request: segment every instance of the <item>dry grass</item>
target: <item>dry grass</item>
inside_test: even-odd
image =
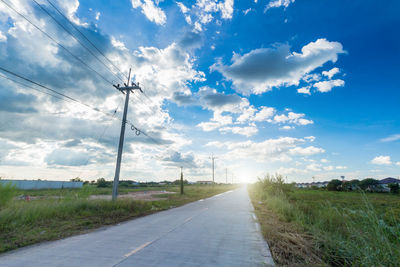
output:
[[[273,258],[277,266],[326,266],[326,265],[321,258],[311,235],[307,234],[293,223],[287,222],[282,219],[275,213],[268,209],[266,205],[258,200],[256,198],[253,191],[250,188],[249,191],[255,211],[260,223],[262,232],[269,245]]]

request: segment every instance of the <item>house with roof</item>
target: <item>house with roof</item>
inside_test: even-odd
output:
[[[400,179],[398,179],[391,177],[387,177],[389,178],[385,178],[379,181],[378,183],[381,187],[383,190],[384,191],[389,192],[390,190],[390,189],[389,185],[392,184],[399,184],[400,186]]]

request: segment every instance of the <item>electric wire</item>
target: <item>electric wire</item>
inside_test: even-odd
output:
[[[128,76],[123,73],[105,54],[83,33],[79,28],[75,26],[75,24],[70,21],[53,3],[49,0],[45,0],[63,17],[64,17],[65,20],[69,22],[69,23],[76,31],[80,33],[82,37],[86,40],[103,56],[112,66],[118,70],[120,74],[126,78],[128,78]]]
[[[110,84],[112,84],[112,82],[111,82],[101,74],[86,63],[81,59],[74,54],[67,48],[57,41],[51,36],[35,24],[31,21],[25,16],[14,8],[14,7],[9,4],[4,0],[0,0],[2,2],[8,7],[11,9],[23,18],[29,23],[42,33],[47,37],[50,39],[60,47],[62,48],[77,60],[87,67],[89,69],[95,73],[100,77],[106,82]]]
[[[123,80],[117,75],[101,60],[83,43],[77,38],[61,23],[46,9],[35,0],[33,0],[36,5],[40,7],[42,11],[46,13],[51,19],[73,38],[95,58],[103,65],[107,68],[106,69],[110,71],[115,77],[123,82]]]
[[[12,71],[6,69],[0,66],[0,70],[7,73],[17,77],[21,79],[36,85],[40,87],[53,93],[57,94],[57,96],[47,93],[45,94],[47,94],[54,97],[60,98],[60,96],[65,98],[71,101],[78,103],[91,109],[97,112],[99,112],[103,114],[112,118],[114,118],[115,113],[111,114],[103,111],[97,108],[91,106],[76,99],[64,94],[57,91],[47,86],[43,85],[28,78],[22,76]],[[152,141],[157,144],[162,144],[159,142],[149,135],[144,131],[135,126],[133,123],[128,120],[127,119],[124,123],[130,125],[131,129],[141,133],[147,137]],[[45,93],[43,91],[35,89],[20,82],[13,80],[15,79],[4,77],[6,76],[1,75],[1,76],[6,78],[17,83],[40,92]],[[122,122],[122,119],[118,118],[115,119],[117,119]]]

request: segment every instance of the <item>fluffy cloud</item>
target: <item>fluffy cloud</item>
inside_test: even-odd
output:
[[[50,166],[76,166],[84,164],[90,156],[89,165],[102,162],[102,166],[114,165],[115,156],[118,140],[120,123],[115,117],[120,118],[123,105],[123,96],[100,77],[85,67],[20,17],[4,7],[0,12],[0,20],[14,22],[5,24],[4,31],[7,37],[0,45],[1,51],[8,51],[0,56],[0,65],[82,101],[99,110],[112,114],[118,108],[114,118],[92,110],[73,102],[60,100],[0,78],[1,89],[0,96],[0,121],[4,122],[0,127],[0,135],[11,145],[2,147],[7,149],[0,152],[2,166],[9,166],[16,163],[18,158],[20,165]],[[122,41],[104,34],[96,26],[83,23],[77,18],[75,13],[79,5],[79,1],[59,1],[58,6],[75,24],[82,31],[101,48],[103,53],[126,73],[130,66],[136,66],[133,74],[140,83],[148,98],[135,92],[131,97],[135,104],[129,106],[128,119],[152,138],[151,140],[143,134],[136,136],[128,130],[125,137],[124,158],[129,159],[139,154],[144,158],[165,149],[177,150],[186,145],[190,144],[190,140],[163,127],[171,121],[168,112],[161,107],[166,99],[171,100],[177,95],[183,95],[189,93],[188,83],[204,80],[204,73],[198,71],[193,68],[194,60],[182,43],[172,43],[163,48],[151,47],[140,47],[134,51],[129,51]],[[32,21],[58,40],[62,40],[62,44],[105,77],[111,77],[110,73],[71,38],[63,32],[44,14],[36,12],[30,1],[16,2],[20,11],[29,14]],[[155,140],[159,146],[151,145]],[[146,5],[147,1],[139,3]]]
[[[300,53],[290,51],[290,46],[285,44],[278,44],[271,48],[262,48],[253,50],[246,54],[242,55],[234,53],[231,65],[225,65],[220,61],[214,64],[210,68],[211,71],[218,71],[228,80],[232,81],[234,89],[244,94],[260,94],[270,90],[274,87],[298,85],[301,79],[312,71],[328,62],[336,62],[339,54],[345,53],[342,46],[339,42],[332,42],[325,39],[318,39],[317,41],[309,43],[302,48]]]
[[[221,19],[227,20],[232,18],[234,9],[234,0],[226,0],[222,1],[218,0],[198,0],[190,7],[185,6],[182,2],[177,2],[177,4],[185,18],[186,22],[190,25],[193,25],[195,31],[200,32],[204,30],[203,27],[212,21],[216,19],[216,14],[219,13]]]
[[[282,7],[287,8],[290,4],[295,2],[295,0],[271,0],[267,5],[264,11],[265,13],[268,9]]]
[[[136,9],[136,8],[140,8],[142,13],[151,21],[155,23],[160,25],[164,25],[166,22],[166,16],[163,10],[156,5],[153,1],[154,0],[131,0],[132,7]]]
[[[254,134],[258,133],[258,131],[257,127],[253,125],[254,126],[240,127],[235,126],[233,127],[224,127],[219,129],[219,130],[221,133],[232,132],[232,133],[241,135],[249,137],[254,135]]]
[[[283,113],[277,113],[276,108],[263,106],[257,108],[252,105],[250,105],[248,100],[235,94],[229,94],[219,93],[214,89],[207,87],[202,87],[195,96],[183,95],[177,95],[173,98],[181,104],[187,103],[200,104],[204,108],[214,111],[214,115],[209,122],[203,122],[197,125],[205,131],[211,131],[219,129],[220,133],[225,133],[230,132],[247,136],[251,136],[259,132],[255,123],[260,123],[264,122],[288,126],[288,127],[282,129],[292,129],[293,127],[283,124],[307,125],[315,123],[311,120],[305,118],[305,113],[297,113],[290,111],[287,114]],[[223,112],[229,113],[225,115],[222,115]]]
[[[323,75],[329,78],[330,79],[332,79],[333,76],[340,72],[339,68],[335,67],[330,70],[328,71],[323,71],[322,74]]]
[[[274,117],[271,121],[271,122],[280,124],[285,123],[290,123],[300,125],[306,125],[315,123],[311,120],[304,119],[305,114],[303,113],[299,113],[289,112],[286,116],[285,114],[275,115]]]
[[[318,82],[314,84],[314,88],[315,86],[319,92],[323,92],[323,93],[331,91],[333,87],[342,87],[346,84],[345,83],[344,81],[340,79],[335,79],[337,80],[331,80]]]
[[[313,146],[310,146],[306,147],[297,147],[290,150],[290,154],[295,155],[309,156],[317,154],[324,153],[325,151],[324,149],[315,147]]]
[[[298,89],[297,90],[298,93],[311,95],[310,91],[310,87],[309,86],[305,86],[307,87],[303,87]]]
[[[390,156],[378,156],[371,160],[372,165],[373,164],[380,165],[390,165],[392,164]]]

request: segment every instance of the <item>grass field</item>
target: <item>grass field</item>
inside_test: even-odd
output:
[[[280,266],[307,265],[360,266],[398,266],[400,259],[400,196],[382,193],[344,192],[334,192],[318,190],[296,189],[273,178],[260,181],[248,188],[265,236],[270,245],[274,259]]]
[[[150,201],[140,201],[129,199],[120,199],[116,201],[102,200],[88,200],[89,195],[111,194],[111,188],[97,188],[93,186],[85,186],[81,189],[28,190],[12,192],[15,196],[26,195],[41,197],[30,201],[12,199],[8,201],[2,201],[0,207],[0,253],[39,242],[58,239],[76,234],[83,233],[102,226],[114,224],[123,221],[185,204],[200,199],[233,189],[236,185],[186,185],[184,195],[176,194],[170,194],[160,195],[166,200]],[[148,187],[143,190],[165,190],[179,192],[179,186],[154,187]],[[120,188],[120,194],[137,191],[141,189]],[[7,192],[0,190],[0,194]]]

